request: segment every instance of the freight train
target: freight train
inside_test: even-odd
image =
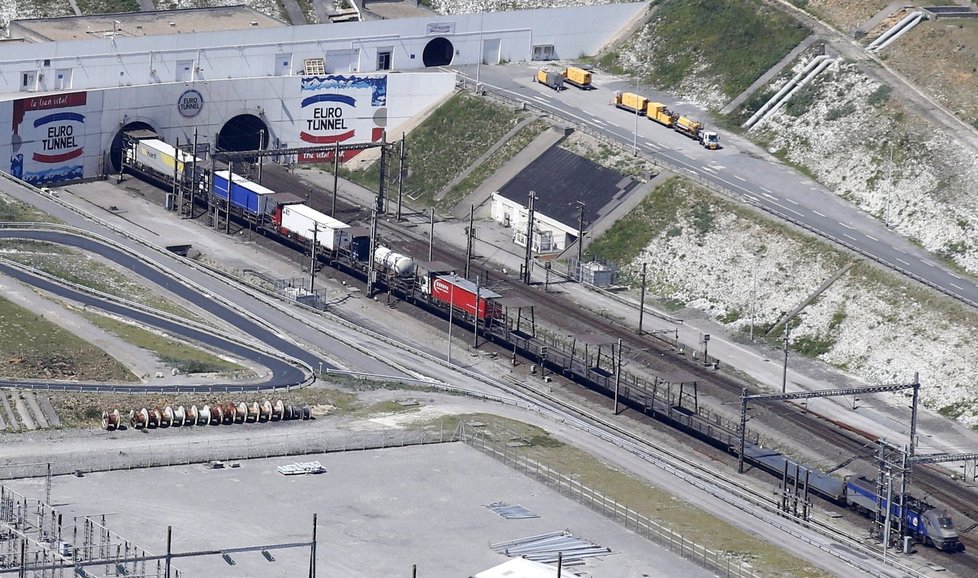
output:
[[[414,259],[383,245],[378,245],[370,257],[370,238],[362,230],[331,217],[305,204],[300,197],[287,193],[279,193],[228,170],[215,170],[213,176],[213,201],[239,218],[266,228],[271,232],[310,248],[314,246],[319,257],[335,263],[341,263],[357,271],[366,272],[372,259],[372,269],[380,274],[380,280],[384,285],[417,284],[422,299],[444,308],[450,308],[461,318],[487,323],[501,319],[504,311],[498,304],[499,294],[456,275],[452,268],[426,266],[419,270]],[[210,190],[204,161],[154,138],[131,138],[125,150],[124,170],[161,182],[172,184],[176,180],[185,185],[192,182],[200,197]]]
[[[651,101],[647,98],[636,93],[616,91],[612,102],[616,107],[639,115],[643,115],[647,118],[692,138],[708,149],[715,150],[720,148],[719,135],[713,131],[708,131],[702,123],[671,112],[664,104]]]
[[[225,170],[215,171],[212,201],[225,206],[230,212],[270,233],[311,248],[315,245],[318,257],[336,266],[346,267],[366,278],[370,269],[379,273],[379,280],[389,291],[414,302],[428,305],[471,325],[478,323],[485,335],[552,370],[609,396],[616,378],[611,372],[598,372],[588,359],[576,357],[573,345],[569,353],[557,346],[509,328],[500,294],[460,276],[450,266],[437,263],[418,263],[411,257],[380,243],[370,255],[370,238],[361,228],[346,224],[304,204],[301,198],[288,193],[278,193]],[[864,478],[839,479],[795,462],[781,454],[747,442],[743,459],[777,476],[809,486],[809,490],[833,502],[870,514],[887,502],[877,498],[875,485]],[[682,395],[675,399],[670,392],[663,401],[662,382],[649,383],[632,376],[621,380],[621,400],[635,409],[663,421],[736,454],[740,431],[682,406]],[[210,190],[204,163],[156,139],[140,140],[131,139],[124,154],[124,171],[172,186],[175,178],[190,186],[201,203]],[[953,552],[960,544],[951,518],[925,502],[908,496],[903,514],[898,504],[892,504],[892,514],[904,520],[909,535],[925,544]],[[649,100],[633,94],[622,101],[645,110]]]

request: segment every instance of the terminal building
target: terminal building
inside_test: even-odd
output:
[[[234,151],[375,142],[456,91],[457,75],[451,66],[577,57],[596,52],[624,27],[645,15],[646,2],[608,5],[297,26],[290,26],[244,7],[216,8],[12,21],[0,64],[0,169],[37,186],[103,176],[119,169],[123,132],[148,129],[170,144],[191,142],[196,136],[201,145]],[[321,157],[299,154],[288,162],[317,162]]]

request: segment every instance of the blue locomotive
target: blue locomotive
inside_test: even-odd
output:
[[[803,487],[807,480],[810,491],[838,504],[847,506],[867,516],[873,516],[877,508],[877,482],[862,476],[842,480],[794,461],[779,452],[748,443],[745,447],[745,459],[775,475],[786,476],[789,484],[794,482],[797,473],[799,487]],[[900,505],[896,503],[891,504],[891,516],[903,518],[909,535],[919,542],[944,551],[957,551],[961,546],[958,534],[950,517],[944,512],[922,500],[907,496],[905,507],[905,515],[901,516]],[[882,505],[886,506],[885,494],[882,498]]]
[[[902,517],[910,536],[920,542],[944,551],[956,551],[960,546],[959,537],[951,518],[944,512],[921,500],[910,497],[906,500],[904,516],[901,516],[900,505],[895,502],[890,505],[891,516]],[[878,502],[886,507],[886,497],[877,497],[877,483],[861,476],[847,479],[845,490],[845,499],[848,506],[868,515],[876,511]]]

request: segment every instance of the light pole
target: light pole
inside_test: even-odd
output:
[[[892,180],[893,158],[893,154],[892,139],[889,143],[889,158],[887,170],[887,193],[885,201],[884,218],[884,224],[888,229],[890,226],[890,202],[893,186]]]
[[[450,296],[450,310],[448,334],[448,341],[447,360],[449,364],[451,364],[452,350],[452,329],[453,323],[454,301],[454,286],[450,284],[449,286]],[[434,282],[438,282],[437,278]]]
[[[478,44],[476,85],[476,92],[478,93],[480,89],[481,77],[481,62],[483,58],[483,22],[484,10],[479,13],[479,39]]]
[[[752,268],[752,282],[751,305],[750,328],[750,340],[753,344],[754,338],[754,330],[756,315],[756,299],[757,281],[756,277],[757,271],[757,259],[755,258]]]

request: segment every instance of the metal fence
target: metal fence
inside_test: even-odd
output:
[[[711,550],[693,542],[649,517],[639,513],[619,503],[613,498],[599,492],[547,466],[530,459],[517,448],[510,448],[507,444],[498,442],[483,434],[471,434],[462,430],[460,437],[464,443],[539,481],[562,495],[572,499],[643,537],[720,576],[727,578],[753,577],[757,576],[749,566],[721,552]]]
[[[360,431],[327,431],[278,433],[267,435],[255,435],[261,429],[267,431],[266,424],[244,424],[233,426],[213,426],[250,430],[242,439],[216,439],[208,435],[185,438],[177,442],[163,442],[152,445],[140,440],[145,445],[120,444],[118,448],[102,446],[85,451],[76,451],[67,456],[62,454],[46,455],[40,453],[36,456],[37,464],[0,464],[0,479],[34,478],[46,476],[48,463],[51,468],[51,475],[59,475],[203,463],[214,461],[230,461],[399,447],[456,441],[452,434],[455,423],[443,431],[407,430]],[[143,435],[134,430],[121,432],[122,436],[138,436]],[[165,430],[152,430],[149,435],[166,435]]]

